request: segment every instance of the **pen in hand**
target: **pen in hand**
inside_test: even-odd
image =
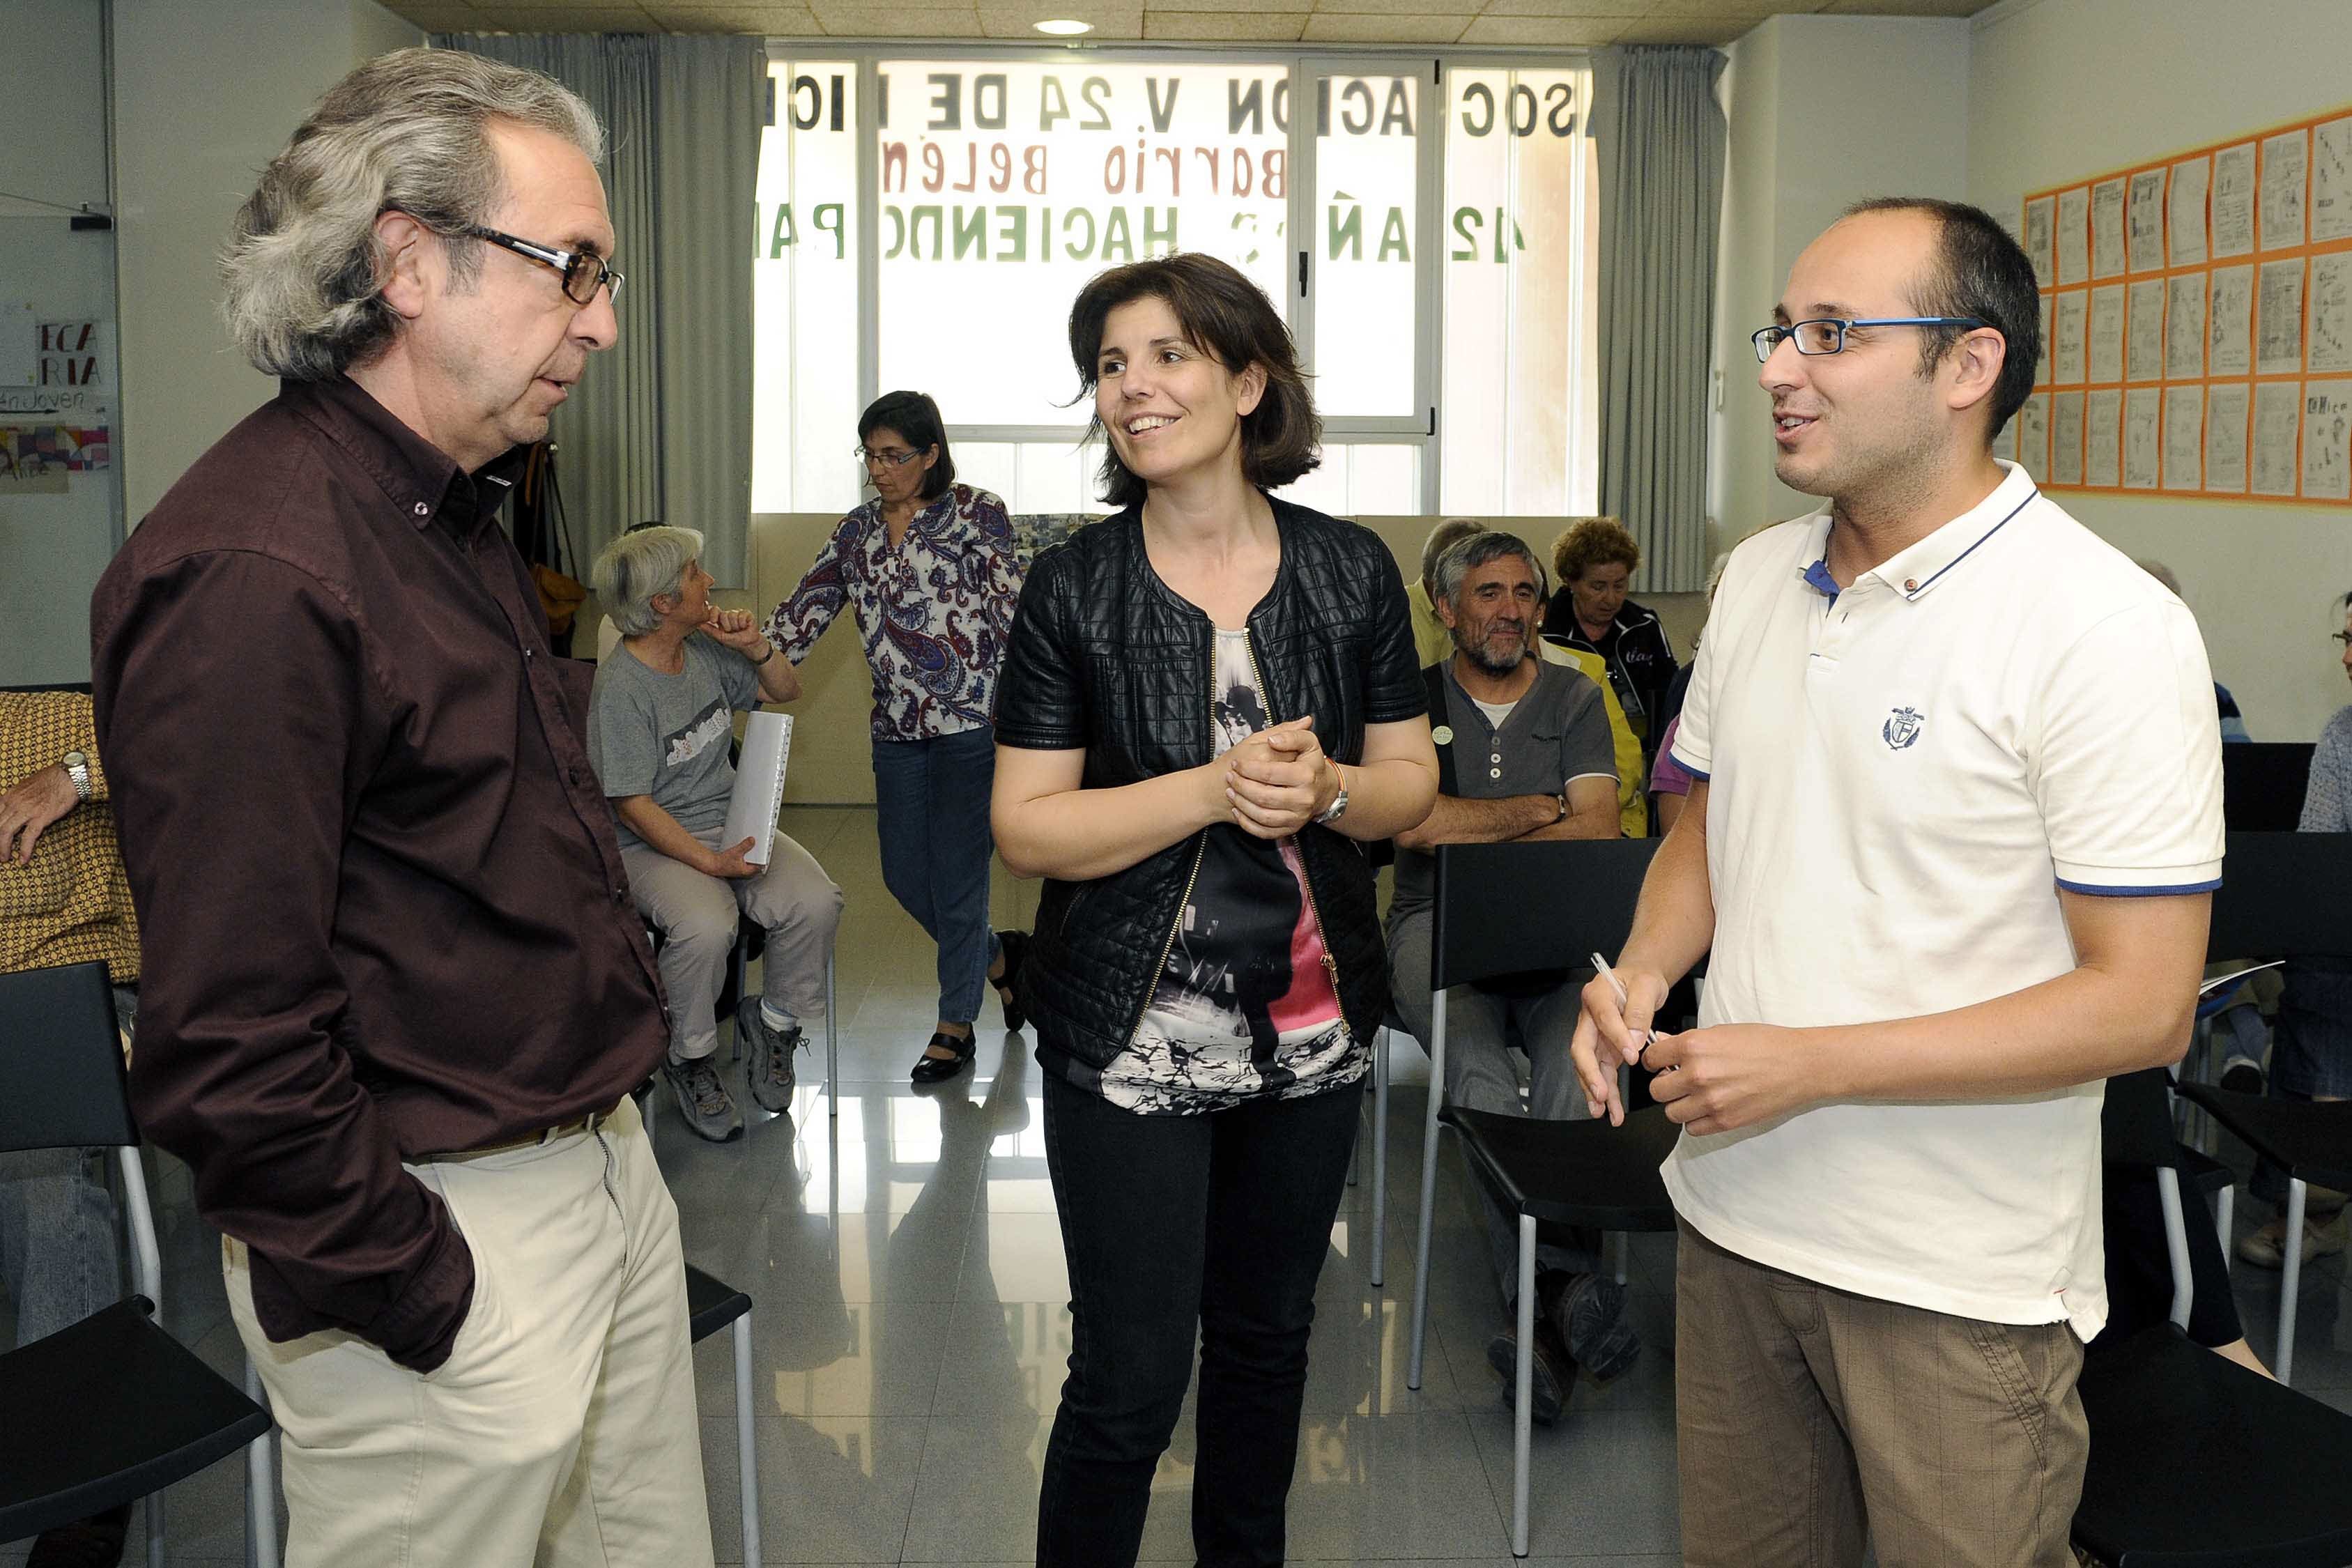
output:
[[[1629,1002],[1629,992],[1602,955],[1597,952],[1591,954],[1591,963],[1598,975],[1608,983],[1615,995],[1622,1010]],[[1642,1053],[1656,1037],[1656,1030],[1645,1030],[1640,1043],[1635,1049],[1633,1060],[1637,1062]]]

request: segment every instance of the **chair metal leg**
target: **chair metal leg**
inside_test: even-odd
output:
[[[2177,1328],[2187,1330],[2193,1299],[2193,1282],[2188,1248],[2185,1219],[2177,1171],[2162,1166],[2156,1171],[2172,1284],[2169,1320]]]
[[[148,1189],[138,1147],[126,1144],[115,1150],[122,1186],[126,1222],[132,1245],[132,1277],[136,1289],[153,1305],[153,1321],[159,1328],[164,1326],[164,1300],[160,1255]]]
[[[277,1431],[274,1427],[247,1445],[247,1560],[249,1568],[277,1568],[280,1560],[276,1529],[274,1444]],[[267,1408],[268,1401],[256,1368],[248,1357],[245,1366],[244,1385],[247,1396]]]
[[[747,1312],[734,1321],[732,1331],[738,1424],[743,1568],[761,1568],[761,1556],[751,1337],[751,1312]]]
[[[1442,990],[1433,993],[1432,1035],[1430,1045],[1431,1074],[1423,1139],[1416,1247],[1412,1334],[1407,1386],[1416,1392],[1421,1388],[1425,1340],[1437,1144],[1440,1127],[1438,1117],[1443,1103],[1448,994]]]
[[[159,1490],[147,1496],[143,1500],[147,1523],[149,1568],[165,1568],[163,1505],[165,1493]]]
[[[836,955],[829,952],[826,968],[826,1040],[827,1062],[826,1096],[829,1118],[838,1118],[838,1055],[836,987]]]
[[[735,994],[739,1001],[749,994],[749,973],[750,960],[744,941],[739,933],[730,955],[733,973]],[[742,1042],[740,1032],[730,1031],[730,1060],[740,1058]]]
[[[1373,1192],[1370,1281],[1375,1287],[1382,1286],[1384,1279],[1385,1205],[1391,1031],[1384,1027],[1376,1032],[1373,1057],[1374,1090],[1373,1106],[1372,1165]]]
[[[2234,1186],[2225,1186],[2218,1193],[2216,1207],[2216,1225],[2219,1235],[2225,1278],[2229,1277],[2231,1271],[2234,1207]]]
[[[1512,1551],[1515,1557],[1525,1558],[1529,1552],[1528,1509],[1531,1436],[1532,1371],[1538,1228],[1536,1218],[1524,1213],[1519,1216],[1517,1288],[1517,1358],[1515,1370],[1514,1468],[1512,1511]]]
[[[2302,1262],[2301,1254],[2307,1198],[2307,1183],[2291,1177],[2283,1247],[2282,1296],[2274,1366],[2281,1384],[2290,1384]]]
[[[1361,1138],[1351,1140],[1350,1158],[1345,1181],[1346,1187],[1353,1188],[1358,1186],[1361,1151]]]

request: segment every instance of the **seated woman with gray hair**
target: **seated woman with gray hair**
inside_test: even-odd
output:
[[[824,973],[844,897],[813,857],[783,833],[775,833],[765,865],[745,858],[756,841],[720,844],[736,773],[730,753],[734,714],[762,702],[792,702],[803,692],[794,667],[778,655],[748,613],[718,610],[709,600],[713,580],[699,563],[703,535],[688,528],[643,525],[615,539],[593,563],[593,585],[623,636],[596,672],[588,726],[588,752],[615,812],[624,863],[640,914],[664,936],[658,965],[670,1006],[672,1038],[664,1070],[686,1121],[698,1136],[719,1142],[740,1136],[743,1118],[716,1068],[716,1005],[734,945],[740,909],[766,929],[761,994],[741,998],[735,1018],[753,1100],[768,1111],[787,1111],[795,1084],[794,1051],[805,1041],[799,1021],[823,1006]]]

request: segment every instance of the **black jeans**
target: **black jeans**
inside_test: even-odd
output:
[[[1167,1447],[1192,1376],[1196,1324],[1202,1349],[1192,1520],[1201,1568],[1268,1568],[1284,1563],[1286,1496],[1293,1477],[1317,1283],[1340,1199],[1362,1097],[1359,1083],[1306,1099],[1251,1104],[1199,1116],[1138,1116],[1053,1077],[1045,1093],[1045,1142],[1065,1241],[1072,1292],[1073,1349],[1041,1480],[1038,1568],[1123,1568],[1136,1562],[1156,1462]]]

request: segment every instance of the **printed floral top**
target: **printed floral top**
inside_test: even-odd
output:
[[[792,595],[775,609],[764,628],[768,640],[797,665],[846,605],[854,606],[873,679],[872,736],[879,741],[916,741],[966,731],[989,724],[999,667],[1024,575],[1003,502],[991,492],[957,482],[918,512],[894,550],[877,499],[845,516]]]

